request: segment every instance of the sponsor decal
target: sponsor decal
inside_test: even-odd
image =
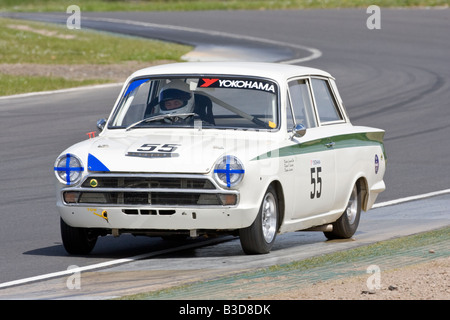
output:
[[[87,211],[101,218],[102,218],[108,222],[109,222],[108,219],[108,214],[106,210],[104,210],[100,213],[98,213],[97,208],[87,208]]]
[[[292,172],[294,169],[294,159],[292,158],[288,158],[290,159],[284,159],[284,172]]]
[[[126,97],[137,88],[142,85],[142,84],[147,82],[151,80],[148,79],[139,79],[141,80],[136,80],[130,83],[124,95],[124,97]]]
[[[375,155],[375,174],[377,174],[379,169],[379,160],[377,155]]]
[[[263,80],[247,79],[232,79],[204,78],[200,78],[199,87],[222,88],[245,89],[255,90],[269,92],[276,94],[276,85],[272,82]]]
[[[179,155],[178,153],[174,153],[154,152],[129,152],[125,154],[127,155],[126,156],[134,157],[153,158],[167,158],[178,157]]]
[[[96,188],[98,185],[98,181],[95,179],[91,179],[89,183],[89,184],[92,188]]]
[[[202,78],[203,84],[200,85],[200,87],[209,87],[213,84],[219,80],[220,79],[212,79]]]

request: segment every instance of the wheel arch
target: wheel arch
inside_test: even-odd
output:
[[[284,220],[285,212],[285,200],[283,188],[279,180],[275,180],[270,183],[268,187],[272,186],[275,190],[277,194],[278,203],[279,207],[279,215],[278,224],[277,228],[278,228],[277,232],[278,232],[280,227]]]
[[[362,210],[367,211],[367,208],[369,196],[369,191],[368,182],[366,178],[367,177],[361,176],[358,179],[357,177],[355,184],[358,184],[360,189],[362,202],[361,205]]]

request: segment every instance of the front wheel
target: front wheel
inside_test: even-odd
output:
[[[347,239],[352,237],[356,231],[358,227],[360,218],[361,208],[361,192],[359,184],[355,184],[353,188],[345,211],[337,221],[333,223],[333,230],[330,232],[324,232],[324,235],[329,239]]]
[[[239,230],[240,241],[242,248],[246,254],[262,254],[269,253],[275,240],[278,229],[279,209],[277,194],[274,188],[270,186],[265,194],[257,216],[251,226]]]
[[[67,252],[70,254],[80,255],[89,254],[92,250],[97,242],[98,234],[86,228],[78,228],[72,227],[68,225],[60,218],[60,226],[61,234],[63,245]]]

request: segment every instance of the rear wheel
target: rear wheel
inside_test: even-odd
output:
[[[78,228],[72,227],[68,225],[60,218],[60,225],[61,235],[64,247],[69,254],[89,254],[92,250],[97,242],[98,234],[94,231],[92,231],[86,228]]]
[[[271,249],[275,240],[278,229],[279,221],[279,207],[277,195],[275,190],[271,185],[265,194],[257,216],[252,225],[239,231],[241,246],[246,254],[264,254],[270,252]]]
[[[361,208],[361,193],[360,188],[358,183],[353,186],[352,192],[345,211],[337,221],[333,223],[333,230],[330,232],[324,232],[324,235],[329,239],[347,239],[352,237],[356,231],[358,227],[360,218]]]

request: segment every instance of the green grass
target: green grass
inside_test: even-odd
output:
[[[0,73],[0,89],[1,95],[11,95],[32,92],[44,91],[62,89],[104,83],[111,82],[107,79],[76,80],[72,80],[58,77],[25,76],[20,76],[6,75]]]
[[[205,0],[201,1],[197,0],[147,0],[135,1],[113,0],[80,0],[76,1],[48,0],[21,0],[19,4],[16,0],[0,0],[0,7],[4,11],[38,11],[42,12],[55,11],[65,11],[67,7],[72,4],[78,5],[82,11],[167,11],[180,10],[184,11],[193,10],[253,10],[276,9],[300,9],[366,7],[375,4],[381,7],[427,6],[440,6],[449,5],[449,0],[380,0],[375,2],[371,0],[261,0]]]
[[[400,254],[404,251],[414,250],[414,248],[430,246],[436,243],[444,241],[448,242],[450,239],[450,227],[441,229],[400,238],[376,243],[370,245],[364,246],[349,250],[344,251],[340,251],[330,254],[288,264],[270,267],[267,270],[271,272],[280,270],[287,271],[292,270],[301,271],[306,270],[320,266],[328,265],[332,266],[338,263],[343,262],[350,263],[360,261],[366,259],[373,259],[378,257],[395,256]]]
[[[157,60],[169,60],[178,61],[182,55],[192,49],[186,46],[159,41],[143,39],[135,37],[127,37],[86,30],[70,30],[63,26],[8,19],[0,19],[0,63],[29,63],[52,64],[109,64],[130,61],[149,62]],[[28,30],[18,30],[17,26],[27,26]]]
[[[64,65],[102,65],[121,64],[132,61],[151,64],[157,61],[180,61],[182,56],[192,49],[188,46],[141,38],[120,36],[106,33],[86,30],[70,30],[63,26],[19,20],[0,18],[0,63],[12,65],[17,64]],[[54,77],[41,77],[0,73],[0,95],[10,95],[19,93],[59,89],[91,84],[110,82],[110,79],[106,79],[100,75],[98,79],[92,79],[80,81]]]

